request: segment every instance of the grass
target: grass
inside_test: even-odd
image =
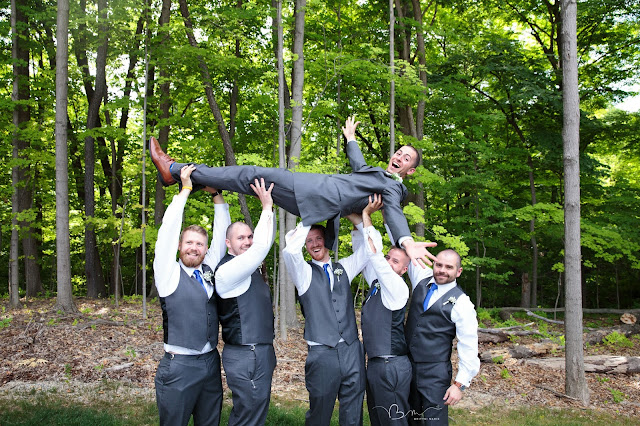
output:
[[[514,425],[523,426],[581,426],[586,424],[590,426],[637,425],[638,419],[621,416],[617,416],[602,412],[589,409],[565,409],[530,407],[515,407],[511,409],[500,407],[487,407],[473,412],[465,409],[455,409],[448,411],[451,419],[450,424],[463,425],[473,425],[510,426]]]
[[[73,426],[78,425],[158,425],[157,409],[154,402],[141,398],[127,400],[121,399],[100,402],[96,400],[90,407],[66,400],[58,395],[38,395],[35,400],[0,399],[0,425],[6,426],[47,425]],[[638,420],[591,410],[518,407],[513,409],[493,406],[471,412],[466,409],[450,409],[451,424],[466,425],[529,425],[533,426],[546,425],[582,425],[588,423],[592,426],[636,425]],[[282,426],[293,425],[303,425],[307,407],[305,403],[280,400],[274,400],[271,405],[266,424]],[[224,404],[221,425],[227,424],[230,406]],[[337,410],[335,410],[331,425],[338,425]],[[365,425],[370,424],[365,410]]]

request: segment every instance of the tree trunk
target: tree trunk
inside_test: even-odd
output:
[[[91,222],[95,214],[95,190],[94,186],[95,170],[95,141],[92,135],[86,135],[84,142],[84,164],[85,168],[84,181],[85,203],[85,270],[87,289],[87,297],[96,298],[105,294],[105,286],[99,254],[97,247],[97,240],[93,225]],[[89,101],[87,119],[87,131],[96,128],[98,123],[100,107],[106,93],[106,64],[108,44],[108,33],[106,0],[98,0],[98,14],[101,42],[98,47],[96,61],[95,91],[86,93]]]
[[[171,100],[170,95],[170,83],[169,74],[166,64],[157,61],[161,83],[159,87],[160,97],[160,117],[166,123],[170,115]],[[166,195],[166,191],[160,181],[156,178],[154,197],[154,224],[157,228],[161,225],[165,210],[164,200]],[[160,17],[158,22],[159,28],[164,35],[160,41],[161,47],[170,42],[170,31],[162,31],[163,27],[168,27],[170,19],[171,0],[163,0]],[[158,135],[158,141],[165,152],[167,151],[170,129],[170,125],[165,125],[159,128]],[[156,295],[155,278],[153,277],[154,284],[151,288],[149,299]]]
[[[580,188],[579,141],[580,107],[579,102],[577,56],[577,7],[576,0],[562,0],[561,6],[562,24],[560,32],[561,42],[561,56],[563,76],[563,123],[562,136],[563,140],[565,208],[565,261],[566,283],[565,289],[566,309],[565,323],[566,343],[566,375],[565,390],[567,394],[582,401],[587,406],[589,402],[589,394],[584,371],[584,359],[582,333],[582,314],[580,224]]]
[[[57,260],[57,292],[56,309],[68,313],[78,312],[72,297],[71,271],[70,264],[69,208],[68,173],[67,134],[68,54],[69,0],[58,0],[57,5],[56,84],[56,116],[55,129],[56,151],[56,238]]]
[[[293,63],[291,92],[293,100],[292,107],[292,119],[290,132],[291,140],[287,166],[289,170],[295,171],[298,165],[301,152],[303,109],[304,71],[304,35],[306,0],[295,0],[295,19],[293,45],[293,56],[297,58]],[[281,287],[284,291],[284,298],[281,302],[285,307],[282,313],[286,313],[286,327],[299,327],[295,306],[295,287],[288,274],[282,275]],[[287,212],[285,216],[285,226],[287,232],[295,227],[298,217]]]
[[[237,164],[233,148],[231,142],[231,138],[213,92],[212,81],[208,67],[202,56],[198,55],[198,60],[202,76],[207,100],[211,111],[215,118],[222,141],[225,153],[225,165],[230,166]],[[195,38],[194,32],[186,0],[180,0],[179,2],[188,40],[190,44],[194,49],[198,48],[198,44]],[[238,194],[239,201],[245,222],[253,229],[251,218],[244,194]]]
[[[530,296],[531,292],[530,288],[531,284],[528,272],[523,272],[521,276],[521,302],[520,306],[524,308],[529,308],[531,303],[530,302]]]
[[[528,307],[533,307],[537,306],[537,278],[539,254],[535,232],[535,217],[530,220],[530,226],[532,253],[532,272],[530,290],[530,298]],[[535,184],[533,162],[531,154],[529,154],[528,159],[531,200],[532,205],[534,208],[537,202]]]
[[[13,68],[13,84],[12,101],[15,102],[13,112],[13,158],[24,160],[29,164],[29,160],[26,153],[30,147],[30,141],[23,131],[31,120],[31,111],[29,106],[19,103],[30,100],[29,61],[29,24],[28,17],[24,12],[24,5],[12,0],[11,5],[12,48]],[[14,190],[17,194],[16,203],[11,206],[14,215],[24,213],[18,219],[18,224],[20,228],[19,238],[22,242],[24,258],[24,272],[26,284],[26,296],[30,297],[42,292],[42,287],[38,262],[38,250],[34,227],[30,212],[33,207],[33,196],[30,166],[14,166],[12,173]]]

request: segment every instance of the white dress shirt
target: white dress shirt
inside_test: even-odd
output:
[[[166,297],[170,295],[176,290],[180,280],[180,270],[183,269],[189,276],[193,276],[194,271],[198,270],[202,273],[202,264],[195,268],[185,266],[181,260],[176,261],[176,255],[179,245],[179,241],[182,225],[182,215],[188,198],[186,194],[179,193],[173,197],[171,204],[166,209],[161,226],[159,230],[155,247],[155,255],[153,265],[155,282],[159,297]],[[203,263],[214,270],[226,250],[225,239],[226,230],[230,223],[229,208],[228,204],[214,204],[214,224],[211,242]],[[191,349],[173,345],[164,344],[165,351],[180,354],[193,355],[210,352],[212,348],[208,341],[201,351]],[[209,299],[213,293],[213,284],[203,278]]]
[[[253,243],[251,247],[241,254],[236,256],[219,267],[215,274],[216,291],[220,298],[226,299],[237,297],[245,293],[249,289],[251,282],[251,276],[262,263],[269,251],[274,241],[275,227],[274,214],[272,210],[266,211],[263,210],[259,221],[254,231]]]
[[[480,361],[478,357],[478,325],[476,312],[473,304],[465,293],[455,301],[451,313],[451,320],[456,324],[457,349],[459,362],[457,375],[455,380],[467,386],[479,371],[480,365]],[[410,264],[409,267],[409,275],[413,290],[423,279],[428,278],[430,283],[435,282],[433,278],[433,272],[431,268],[424,268]],[[428,303],[428,307],[439,301],[443,295],[457,285],[456,280],[447,284],[439,285],[432,295]],[[446,301],[441,301],[441,303],[446,303]]]
[[[369,227],[368,236],[373,242],[377,252],[372,254],[370,245],[365,242],[367,237],[363,238],[362,222],[355,227],[359,230],[351,232],[353,250],[356,251],[363,245],[370,254],[370,258],[363,271],[363,274],[369,286],[377,279],[380,285],[381,299],[383,305],[388,309],[393,311],[401,309],[405,306],[409,297],[409,292],[408,287],[403,278],[394,271],[389,264],[383,254],[382,238],[378,230],[373,227]]]

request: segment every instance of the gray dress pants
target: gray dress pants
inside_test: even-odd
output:
[[[220,422],[220,416],[222,405],[222,387],[220,371],[220,357],[216,348],[206,354],[198,355],[174,355],[167,353],[160,362],[155,377],[156,397],[160,420],[160,425],[174,426],[187,425],[192,414],[194,419],[194,425],[218,426]]]

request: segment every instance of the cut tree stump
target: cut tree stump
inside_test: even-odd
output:
[[[584,363],[585,372],[612,374],[632,374],[640,372],[640,357],[629,357],[615,356],[600,355],[596,356],[585,356]],[[542,368],[550,368],[558,370],[565,370],[565,358],[536,358],[534,359],[526,359],[521,362],[525,365],[531,365],[538,366]]]

